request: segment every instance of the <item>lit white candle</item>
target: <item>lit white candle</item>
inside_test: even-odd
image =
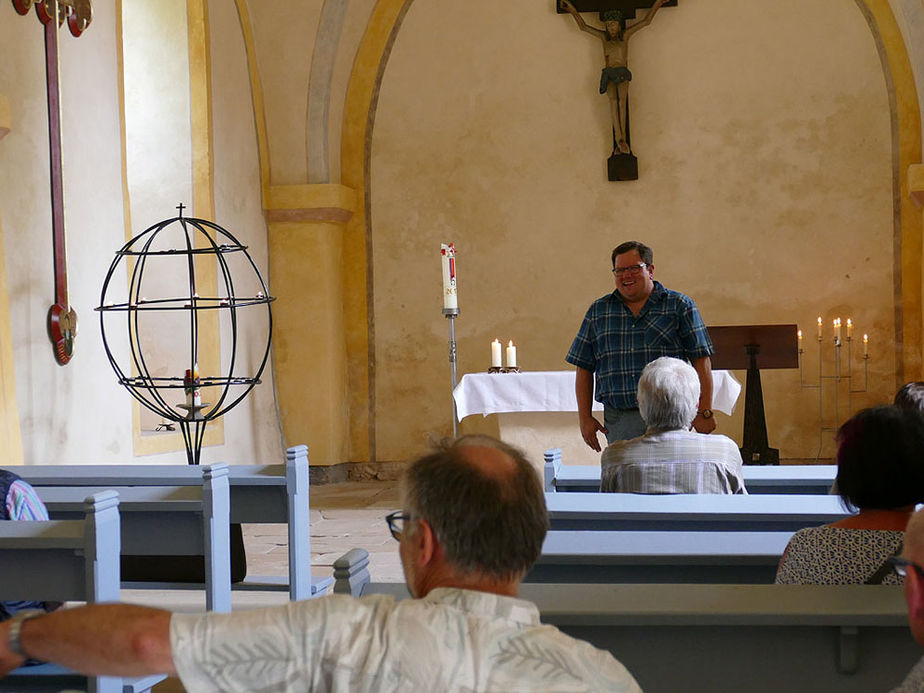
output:
[[[512,368],[517,367],[516,347],[513,344],[512,340],[510,340],[506,349],[506,358],[507,362],[506,365],[508,368]]]
[[[798,330],[797,332],[798,344],[798,349],[801,351],[803,347],[803,335],[802,330]]]
[[[822,328],[822,318],[819,316],[817,319],[817,334],[819,339],[821,339],[823,335]]]
[[[863,338],[863,350],[864,356],[868,356],[868,334],[864,333]]]
[[[833,322],[834,322],[834,326],[835,340],[836,342],[840,342],[841,336],[841,322],[840,318],[835,318]]]
[[[458,309],[458,300],[456,280],[455,251],[453,243],[441,244],[442,271],[443,287],[443,305],[444,309]]]
[[[846,329],[846,335],[848,340],[851,340],[853,326],[851,318],[847,318]]]
[[[491,344],[491,367],[502,367],[502,346],[498,339],[495,339]]]

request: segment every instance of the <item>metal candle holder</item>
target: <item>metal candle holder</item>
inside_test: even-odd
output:
[[[101,333],[106,354],[121,384],[143,405],[164,419],[178,423],[182,429],[189,465],[198,465],[206,424],[224,414],[241,401],[259,381],[268,359],[272,333],[271,297],[256,265],[243,245],[225,229],[209,221],[184,216],[181,203],[178,216],[159,222],[133,238],[117,252],[103,284],[99,307]],[[230,318],[230,349],[226,374],[204,375],[198,378],[198,387],[221,389],[214,406],[207,403],[169,404],[165,392],[183,390],[189,384],[183,376],[152,376],[149,355],[142,352],[140,326],[144,317],[156,313],[185,313],[189,332],[188,367],[191,373],[197,370],[199,345],[199,312],[207,310],[227,311]],[[239,310],[255,306],[265,307],[267,323],[267,335],[260,365],[252,375],[236,374]],[[159,264],[169,262],[169,258],[184,260],[187,273],[183,294],[149,299],[142,292],[144,276],[149,264],[155,273]],[[105,317],[114,314],[125,314],[131,362],[125,367],[120,365],[107,338]],[[253,272],[261,289],[251,296],[235,295],[234,282],[226,257],[242,256]],[[200,296],[196,289],[195,263],[205,258],[213,258],[217,265],[220,289],[217,296]],[[127,302],[107,302],[107,293],[117,269],[124,259],[128,265],[129,283]],[[169,236],[155,244],[159,235],[170,227],[182,240],[178,247],[171,246]]]
[[[817,384],[807,383],[804,378],[803,361],[804,350],[800,344],[798,351],[799,355],[800,389],[818,389],[818,425],[819,441],[815,459],[819,460],[822,449],[824,432],[837,432],[838,426],[840,401],[839,392],[841,382],[847,382],[847,413],[848,419],[853,413],[852,395],[868,392],[868,366],[870,357],[868,352],[862,355],[864,384],[862,389],[853,389],[852,358],[852,335],[843,340],[836,336],[832,340],[833,352],[833,373],[825,375],[823,369],[824,336],[817,336],[818,350]],[[824,381],[833,381],[833,425],[824,426]],[[846,368],[842,371],[841,351],[844,347],[844,341],[846,341]]]
[[[454,438],[458,436],[458,419],[454,396],[453,395],[457,382],[457,346],[455,336],[455,327],[454,323],[461,311],[457,308],[442,308],[442,314],[448,319],[449,325],[449,357],[451,381],[452,418],[453,434]]]

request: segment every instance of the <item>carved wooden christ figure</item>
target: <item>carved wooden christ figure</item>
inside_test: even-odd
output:
[[[600,94],[607,94],[610,104],[611,116],[615,137],[615,151],[628,155],[631,151],[627,133],[627,109],[628,89],[632,76],[628,68],[628,42],[632,35],[649,24],[659,9],[668,0],[657,0],[644,18],[628,26],[622,12],[618,10],[605,11],[600,13],[601,20],[605,23],[603,29],[587,25],[574,6],[569,0],[561,0],[561,6],[572,15],[579,29],[600,39],[603,45],[605,60],[600,82]]]

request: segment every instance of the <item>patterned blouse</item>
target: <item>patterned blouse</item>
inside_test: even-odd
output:
[[[800,530],[794,534],[789,543],[776,575],[776,584],[862,584],[881,568],[888,558],[901,550],[904,532],[899,531],[837,528],[831,527],[814,527]],[[902,579],[893,571],[888,571],[881,584],[902,584]]]

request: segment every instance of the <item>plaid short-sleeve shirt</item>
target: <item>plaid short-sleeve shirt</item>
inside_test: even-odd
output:
[[[668,356],[692,361],[713,354],[713,347],[704,323],[692,299],[681,293],[667,289],[656,280],[652,293],[638,316],[634,316],[617,291],[600,298],[591,305],[566,357],[566,362],[595,373],[595,399],[608,406],[618,408],[637,407],[637,385],[642,371],[647,364],[659,357]]]

